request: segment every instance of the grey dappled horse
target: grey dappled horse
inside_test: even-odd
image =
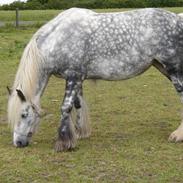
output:
[[[82,84],[84,80],[89,79],[116,80],[122,80],[134,77],[146,71],[150,66],[154,66],[171,81],[182,98],[183,94],[183,19],[177,15],[161,9],[144,9],[120,13],[96,13],[90,10],[84,9],[72,8],[60,14],[37,31],[29,43],[24,51],[16,76],[9,98],[8,113],[9,121],[13,128],[14,135],[13,140],[15,146],[20,147],[27,146],[38,125],[40,114],[40,98],[47,84],[49,78],[52,74],[65,79],[66,81],[65,95],[61,109],[61,123],[58,132],[58,137],[55,147],[56,151],[68,150],[74,148],[76,143],[76,139],[90,136],[90,128],[87,121],[87,108],[82,95]],[[183,141],[183,123],[179,128],[171,134],[169,139],[172,141]],[[77,114],[75,127],[71,120],[71,113],[73,106],[76,108]]]

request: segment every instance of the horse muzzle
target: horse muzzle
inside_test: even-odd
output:
[[[20,141],[16,141],[14,144],[17,148],[21,148],[25,147],[29,145],[29,142],[28,141],[24,141],[18,140]]]
[[[29,142],[32,136],[32,133],[31,133],[27,135],[23,135],[17,134],[15,131],[14,136],[13,143],[15,147],[20,148],[25,147],[29,145]]]

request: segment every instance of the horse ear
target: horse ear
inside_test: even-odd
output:
[[[19,97],[22,102],[26,102],[26,99],[24,95],[21,90],[17,89],[16,90]]]
[[[8,86],[6,87],[10,96],[12,93],[12,91]]]

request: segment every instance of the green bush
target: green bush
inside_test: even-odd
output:
[[[5,10],[12,10],[18,7],[20,9],[65,9],[73,7],[90,8],[96,9],[103,8],[135,8],[154,7],[178,7],[183,6],[183,0],[28,0],[27,3],[21,2],[15,2],[11,3],[13,4],[0,6],[0,9]]]

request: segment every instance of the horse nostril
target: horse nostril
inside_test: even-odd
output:
[[[16,145],[18,146],[16,147],[22,147],[22,142],[21,141],[17,141]]]
[[[16,143],[16,147],[21,148],[25,147],[29,145],[29,144],[28,140],[27,142],[17,141]]]

